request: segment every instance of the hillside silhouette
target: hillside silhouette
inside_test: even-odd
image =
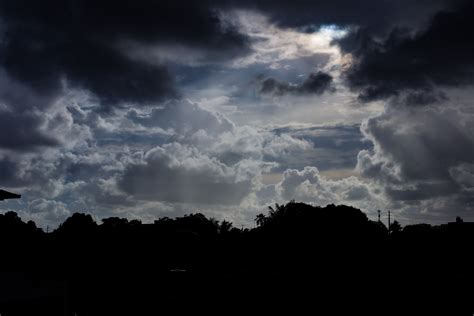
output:
[[[238,229],[229,221],[218,221],[198,213],[175,218],[161,218],[150,224],[114,217],[104,219],[97,224],[89,214],[75,213],[51,233],[46,233],[31,221],[24,223],[14,211],[0,215],[1,260],[0,267],[0,312],[1,316],[20,315],[113,315],[242,314],[255,313],[263,315],[283,312],[292,315],[346,315],[350,314],[381,315],[471,315],[474,311],[474,263],[473,259],[474,223],[468,223],[459,218],[454,222],[436,226],[421,224],[402,227],[394,221],[389,230],[382,222],[369,220],[364,212],[345,205],[318,207],[292,201],[286,204],[270,207],[268,213],[257,215],[253,229]]]

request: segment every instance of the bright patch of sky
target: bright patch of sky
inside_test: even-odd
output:
[[[287,67],[286,62],[289,60],[312,56],[316,54],[326,54],[331,58],[327,65],[328,66],[340,64],[341,55],[339,49],[336,45],[332,45],[333,40],[344,37],[347,33],[347,30],[338,28],[333,25],[323,26],[313,33],[303,33],[293,29],[282,29],[277,26],[270,23],[267,17],[257,13],[249,11],[238,11],[226,17],[233,23],[238,26],[239,30],[250,37],[253,41],[252,47],[254,52],[248,56],[236,60],[233,64],[234,67],[247,67],[254,64],[266,64],[272,69]]]
[[[368,105],[360,106],[357,100],[357,95],[349,90],[342,82],[341,71],[351,60],[350,56],[342,54],[339,47],[332,42],[347,35],[348,30],[334,25],[324,25],[309,33],[297,29],[281,28],[273,24],[263,15],[250,11],[235,11],[224,15],[225,21],[237,27],[239,31],[250,37],[252,44],[252,52],[248,55],[238,59],[228,65],[175,66],[174,72],[178,73],[178,80],[186,97],[198,102],[207,109],[223,113],[236,123],[256,126],[281,125],[296,123],[324,125],[360,123],[365,118],[376,115],[383,110],[383,104],[375,102]],[[330,74],[333,78],[333,90],[319,95],[294,95],[272,96],[260,94],[255,80],[260,77],[272,78],[293,85],[301,84],[311,74],[319,71]]]

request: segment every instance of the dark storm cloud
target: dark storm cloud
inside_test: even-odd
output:
[[[311,32],[320,25],[324,24],[344,26],[358,25],[372,28],[370,29],[380,33],[390,29],[395,25],[417,25],[431,14],[457,1],[441,0],[424,0],[420,1],[402,0],[395,1],[391,0],[369,0],[363,1],[341,0],[324,1],[302,0],[298,1],[276,0],[258,0],[256,1],[234,1],[236,5],[259,10],[269,16],[271,20],[280,26],[300,28]]]
[[[258,91],[263,94],[269,94],[273,95],[280,96],[291,93],[292,94],[321,94],[327,90],[331,90],[332,76],[326,73],[320,71],[316,73],[312,73],[300,84],[291,84],[287,82],[280,81],[274,78],[266,78],[260,77],[257,79]]]
[[[13,187],[17,186],[21,186],[23,183],[16,177],[20,170],[19,164],[12,159],[8,157],[0,157],[0,184],[3,186]]]
[[[58,143],[53,136],[47,134],[41,130],[41,126],[42,120],[40,116],[31,112],[17,113],[10,111],[0,110],[0,124],[1,128],[0,139],[0,148],[17,151],[29,151],[41,147],[50,147],[58,145]]]
[[[471,31],[474,27],[474,4],[465,4],[454,10],[438,12],[423,30],[413,33],[413,30],[395,28],[390,34],[386,40],[378,41],[365,32],[368,30],[361,29],[351,37],[342,42],[342,47],[355,56],[355,63],[347,72],[348,84],[355,90],[360,92],[359,98],[363,101],[369,101],[397,96],[404,92],[408,93],[406,102],[410,104],[424,104],[437,102],[446,99],[437,91],[437,87],[452,87],[474,84],[474,35]]]
[[[408,94],[405,98],[404,103],[407,105],[426,105],[430,104],[443,102],[448,100],[448,97],[441,91],[427,91],[423,90],[421,91],[415,91]]]
[[[162,45],[187,47],[191,49],[204,50],[214,60],[225,60],[249,53],[250,40],[229,23],[221,19],[219,11],[244,8],[260,10],[274,22],[281,26],[306,28],[323,24],[352,25],[363,25],[379,30],[395,24],[403,24],[408,21],[417,21],[441,7],[445,1],[389,1],[365,1],[361,4],[346,0],[326,1],[300,1],[296,3],[284,1],[154,1],[150,0],[134,1],[103,1],[80,0],[69,1],[49,0],[45,1],[7,0],[0,3],[0,18],[2,22],[1,65],[8,78],[29,88],[39,97],[48,99],[60,93],[64,81],[70,86],[85,89],[95,94],[103,105],[113,105],[124,103],[149,104],[178,94],[173,76],[164,65],[148,62],[142,58],[132,58],[133,54],[124,50]],[[329,79],[316,74],[311,76],[298,90],[302,92],[320,92]],[[284,84],[269,80],[266,85],[274,86],[277,91],[293,90]]]
[[[133,60],[119,48],[124,41],[142,45],[174,44],[214,51],[223,59],[248,52],[247,38],[230,26],[224,25],[216,13],[208,4],[199,2],[136,1],[90,1],[86,0],[68,1],[51,0],[43,1],[12,0],[0,2],[0,18],[2,22],[1,65],[8,77],[27,86],[41,96],[55,95],[61,90],[63,78],[71,86],[85,89],[94,93],[103,104],[132,103],[151,103],[177,94],[172,76],[164,66]]]

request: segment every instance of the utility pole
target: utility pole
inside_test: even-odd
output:
[[[388,229],[390,233],[390,224],[391,226],[390,217],[391,213],[392,212],[388,211]]]
[[[381,218],[381,211],[379,210],[377,210],[378,216],[378,220],[379,224],[381,221],[380,216]]]

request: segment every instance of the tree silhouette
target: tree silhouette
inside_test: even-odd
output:
[[[392,234],[396,234],[399,233],[402,229],[402,228],[399,222],[395,220],[390,226],[390,231],[388,231]]]
[[[397,303],[389,306],[387,315],[402,314],[406,310],[419,315],[431,315],[442,310],[447,315],[470,315],[474,310],[472,287],[465,287],[474,284],[473,259],[468,251],[474,242],[474,226],[467,221],[433,226],[425,224],[402,226],[395,220],[389,232],[383,223],[371,220],[360,210],[349,206],[332,204],[322,207],[291,201],[285,204],[277,204],[255,217],[256,229],[236,229],[227,219],[220,222],[201,213],[190,214],[175,218],[164,217],[148,223],[116,217],[105,218],[99,226],[90,215],[75,213],[51,234],[46,234],[31,221],[25,222],[14,212],[0,213],[0,236],[2,241],[0,267],[0,314],[9,316],[38,315],[86,315],[90,316],[119,315],[181,314],[223,312],[238,301],[248,302],[240,313],[246,313],[250,309],[267,314],[287,310],[295,314],[303,314],[309,308],[321,313],[328,309],[335,314],[354,313],[379,314],[387,295]],[[361,292],[359,284],[371,285]],[[390,278],[387,286],[385,275],[388,270]]]
[[[220,223],[219,229],[219,233],[221,234],[225,234],[230,232],[233,227],[233,224],[231,222],[224,220]]]
[[[66,234],[71,235],[75,234],[80,235],[88,234],[95,231],[97,224],[93,219],[91,215],[89,214],[78,213],[74,213],[71,217],[67,218],[58,228],[54,233],[61,234]]]
[[[267,219],[267,217],[263,214],[261,213],[257,215],[254,221],[255,221],[257,226],[263,226],[265,223]]]

